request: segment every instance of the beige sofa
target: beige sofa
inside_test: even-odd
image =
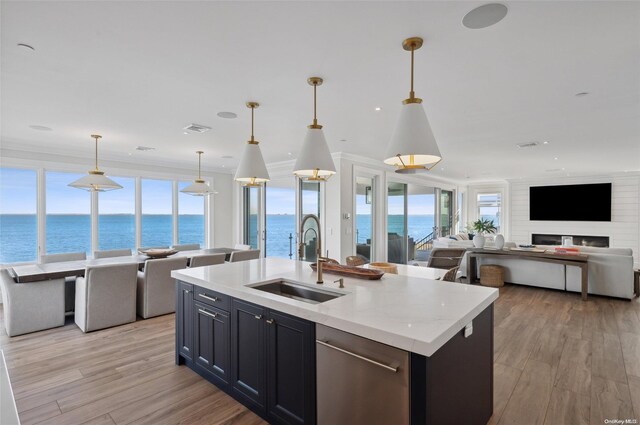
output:
[[[588,255],[588,293],[627,299],[634,298],[633,281],[634,277],[633,266],[633,254],[631,249],[611,248],[579,247],[580,251]],[[512,258],[492,258],[481,258],[478,264],[494,264],[503,266],[505,270],[505,282],[576,292],[581,292],[581,268],[574,266],[569,266]],[[555,249],[557,246],[536,246],[541,249]],[[463,261],[466,275],[466,257]]]

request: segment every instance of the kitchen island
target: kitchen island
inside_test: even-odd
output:
[[[329,424],[338,422],[365,423],[394,423],[401,424],[486,423],[492,414],[493,372],[493,303],[499,295],[496,289],[387,274],[379,282],[345,278],[342,290],[335,281],[340,277],[325,273],[323,285],[315,284],[317,276],[308,263],[282,259],[262,259],[175,271],[171,275],[177,279],[176,338],[176,363],[185,364],[270,422],[285,423]]]

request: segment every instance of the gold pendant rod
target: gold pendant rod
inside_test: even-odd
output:
[[[314,117],[313,124],[316,125],[317,125],[317,84],[315,84],[313,85],[314,91]]]
[[[416,46],[412,45],[411,50],[411,68],[410,81],[411,79],[410,97],[411,99],[415,98],[414,85],[414,55],[415,47]]]

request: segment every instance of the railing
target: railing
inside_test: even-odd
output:
[[[434,238],[434,233],[432,232],[423,238],[415,242],[415,250],[430,250],[432,247],[433,242]]]

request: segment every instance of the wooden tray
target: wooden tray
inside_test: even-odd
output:
[[[378,270],[365,269],[360,267],[336,264],[332,263],[325,263],[323,266],[323,273],[335,274],[354,278],[370,280],[379,280],[385,273]],[[315,271],[317,270],[317,263],[313,263],[309,266]]]

